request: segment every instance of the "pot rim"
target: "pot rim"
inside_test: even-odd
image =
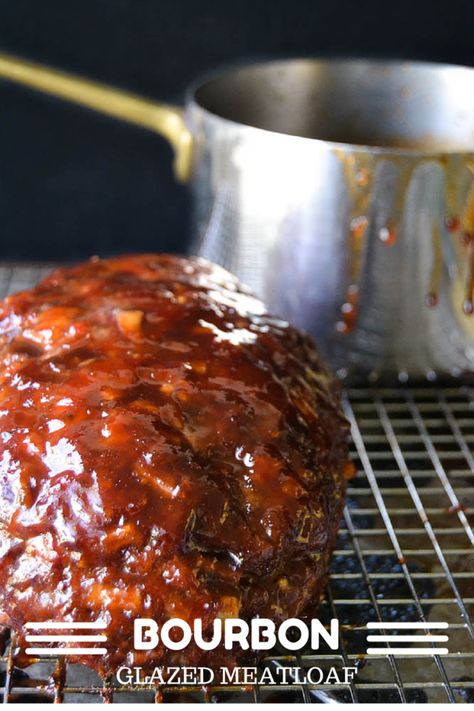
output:
[[[333,150],[339,150],[343,152],[395,157],[444,159],[442,157],[467,157],[474,156],[474,141],[472,146],[463,150],[459,148],[449,148],[436,150],[435,148],[401,147],[355,143],[303,136],[258,126],[225,117],[211,110],[201,103],[196,96],[198,91],[214,80],[231,76],[241,70],[274,65],[275,66],[303,62],[319,63],[328,65],[335,64],[364,64],[379,68],[408,67],[424,68],[432,70],[463,70],[474,73],[474,67],[468,65],[454,64],[420,60],[389,58],[377,58],[362,56],[343,56],[292,55],[282,58],[265,58],[259,61],[238,62],[215,69],[201,75],[188,86],[185,95],[186,106],[196,109],[210,120],[224,124],[237,130],[245,129],[258,132],[262,134],[306,142]]]

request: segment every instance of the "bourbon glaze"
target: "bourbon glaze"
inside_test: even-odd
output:
[[[133,651],[133,619],[146,616],[160,623],[171,617],[202,618],[206,627],[217,617],[262,615],[277,621],[300,614],[322,594],[343,505],[347,467],[346,426],[340,408],[337,390],[308,337],[266,312],[262,303],[244,290],[228,272],[204,260],[161,255],[142,255],[98,260],[55,272],[34,289],[8,297],[0,306],[0,622],[17,630],[23,648],[26,621],[101,621],[107,623],[107,655],[76,658],[106,675],[123,663],[141,665],[234,663],[238,652],[203,652],[192,645],[182,652]],[[20,652],[17,663],[32,661]]]
[[[443,269],[446,265],[443,250],[444,230],[453,236],[452,245],[455,258],[455,268],[449,277],[452,282],[459,277],[463,283],[463,297],[457,305],[457,312],[470,316],[474,313],[474,166],[471,153],[433,155],[428,159],[424,154],[413,161],[407,161],[405,156],[391,155],[389,161],[374,154],[352,153],[334,148],[332,152],[340,164],[350,204],[348,220],[347,243],[349,257],[347,275],[349,284],[361,289],[367,278],[364,261],[372,224],[376,216],[375,188],[379,171],[384,163],[391,163],[396,173],[397,179],[392,190],[389,213],[378,231],[378,239],[384,246],[394,247],[397,243],[403,220],[407,195],[413,178],[418,169],[427,162],[438,165],[442,172],[444,185],[442,197],[446,214],[443,221],[436,215],[431,226],[432,256],[428,289],[424,301],[429,308],[434,308],[439,304]],[[358,315],[357,311],[348,325],[343,318],[335,323],[335,331],[346,336],[358,329]]]

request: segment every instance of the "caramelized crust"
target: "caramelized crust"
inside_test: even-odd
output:
[[[345,486],[346,430],[334,384],[318,357],[310,340],[285,322],[267,315],[263,304],[242,289],[231,274],[203,260],[161,255],[143,255],[99,260],[55,272],[34,289],[6,298],[0,306],[0,621],[16,630],[22,641],[26,621],[106,621],[106,656],[83,656],[81,660],[105,675],[124,663],[137,665],[233,663],[238,652],[203,653],[192,645],[182,652],[133,651],[133,620],[138,617],[154,618],[159,624],[170,617],[201,618],[209,625],[216,616],[266,616],[278,621],[303,614],[308,604],[318,600],[323,590],[343,504]]]

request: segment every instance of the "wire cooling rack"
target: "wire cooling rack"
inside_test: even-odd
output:
[[[333,558],[326,599],[317,614],[324,623],[336,616],[340,621],[341,643],[337,653],[327,648],[291,656],[278,650],[260,663],[260,667],[288,666],[304,670],[315,666],[324,670],[356,665],[358,672],[353,682],[343,685],[299,683],[283,686],[223,687],[206,689],[170,687],[147,689],[118,686],[112,679],[105,683],[83,666],[49,658],[23,670],[15,669],[7,630],[0,665],[0,690],[6,702],[168,701],[343,702],[474,702],[474,453],[474,383],[459,381],[455,383],[386,387],[364,384],[348,388],[344,394],[344,407],[352,428],[351,455],[359,473],[348,488],[348,501]],[[448,653],[430,656],[413,654],[414,644],[405,644],[406,654],[367,654],[367,622],[388,622],[442,621],[448,623]],[[30,286],[51,268],[46,265],[11,265],[0,269],[0,296]]]

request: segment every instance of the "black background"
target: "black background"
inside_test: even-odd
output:
[[[0,0],[0,49],[14,53],[168,101],[182,101],[186,85],[203,72],[236,60],[285,55],[348,55],[420,58],[474,65],[474,0],[403,0],[384,2],[377,0],[261,0],[219,1],[123,0]],[[128,250],[184,251],[188,240],[189,196],[185,187],[175,185],[170,165],[171,151],[157,136],[0,82],[0,259],[69,259],[96,253],[105,254]]]

